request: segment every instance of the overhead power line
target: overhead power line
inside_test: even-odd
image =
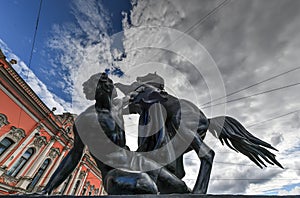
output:
[[[264,181],[262,180],[276,180],[291,181],[300,181],[300,179],[296,178],[210,178],[210,180],[251,180],[249,181],[254,180],[254,181],[259,180],[260,182],[260,180]],[[188,179],[183,179],[186,180],[196,180],[196,178],[186,178]]]
[[[232,1],[230,0],[225,0],[220,3],[220,4],[210,11],[205,15],[202,17],[194,24],[182,33],[184,33],[184,34],[182,34],[176,38],[171,42],[165,46],[164,45],[164,49],[168,47],[169,47],[175,43],[184,36],[185,33],[186,35],[187,34],[194,30],[197,26],[201,24],[212,15],[214,14],[221,9],[226,5],[230,3]],[[158,53],[148,59],[148,60],[152,61],[151,60],[155,57],[160,53]]]
[[[31,66],[32,58],[35,44],[37,32],[39,21],[41,10],[42,4],[42,0],[40,0],[40,2],[38,12],[37,18],[36,20],[36,24],[33,37],[33,40],[30,53],[28,66],[27,79],[29,75],[30,70],[29,72]],[[20,122],[22,114],[22,109],[20,108],[19,118],[18,125],[19,127],[20,123]]]
[[[258,126],[266,122],[267,122],[277,119],[293,114],[300,112],[300,109],[287,113],[283,114],[269,119],[262,121],[252,124],[251,123],[248,127],[247,125],[247,128],[255,127],[253,126]]]
[[[212,105],[201,107],[203,109],[209,108],[211,107],[220,105],[228,103],[234,102],[245,99],[253,97],[260,95],[261,95],[272,92],[284,89],[295,86],[300,85],[300,83],[295,83],[293,84],[292,84],[276,88],[265,91],[250,95],[234,99],[223,102],[217,103]]]
[[[280,77],[289,73],[297,70],[300,69],[300,65],[299,67],[294,68],[285,72],[281,73],[266,79],[253,84],[240,89],[236,91],[230,93],[224,96],[214,99],[209,102],[207,102],[201,105],[201,106],[205,106],[206,105],[214,102],[228,97],[241,92],[248,89],[264,83],[274,79]]]
[[[217,6],[206,14],[206,15],[201,18],[194,24],[189,28],[188,29],[183,32],[185,33],[189,33],[194,30],[197,26],[201,24],[208,18],[212,15],[214,14],[221,9],[226,5],[232,1],[230,0],[225,0],[223,1]],[[175,41],[181,38],[183,36],[179,36]]]
[[[40,15],[42,6],[42,0],[40,0],[39,8],[38,10],[38,14],[36,20],[36,24],[34,32],[33,40],[32,44],[31,49],[29,60],[28,67],[30,68],[31,66],[32,58],[35,44],[37,32],[39,24]]]
[[[248,163],[250,164],[239,163],[231,162],[213,161],[213,163],[220,164],[230,165],[245,166],[256,167],[256,168],[259,166],[252,164]],[[284,167],[284,169],[281,169],[277,167],[271,166],[266,167],[268,168],[272,168],[279,169],[281,171],[292,170],[290,171],[296,170],[300,170],[299,168],[294,168]],[[185,157],[184,159],[192,160],[196,161],[200,161],[198,160],[200,159],[196,158]],[[230,152],[233,153],[234,155],[234,152]]]

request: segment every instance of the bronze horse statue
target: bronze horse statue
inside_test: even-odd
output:
[[[195,185],[193,189],[193,193],[205,194],[207,191],[213,160],[215,154],[213,150],[206,145],[203,141],[207,131],[211,132],[214,136],[220,140],[222,144],[226,144],[230,148],[245,155],[258,166],[262,169],[266,162],[273,165],[275,164],[281,168],[283,168],[281,164],[275,159],[275,155],[266,149],[267,148],[278,151],[268,143],[263,141],[256,137],[246,130],[240,122],[233,118],[228,116],[221,116],[208,119],[200,109],[191,102],[183,99],[179,99],[169,94],[163,90],[164,86],[164,80],[155,73],[151,73],[145,76],[136,78],[138,80],[130,85],[125,85],[117,82],[115,86],[121,90],[126,95],[131,95],[131,102],[128,107],[130,113],[140,113],[139,124],[145,124],[145,116],[145,100],[151,100],[150,95],[156,92],[156,98],[161,98],[160,103],[166,111],[165,124],[167,135],[165,136],[155,134],[147,137],[144,130],[139,131],[138,147],[138,151],[143,152],[148,152],[162,147],[176,135],[180,132],[180,136],[183,142],[187,139],[191,140],[190,145],[174,162],[165,166],[180,179],[185,175],[183,164],[183,154],[192,150],[195,150],[201,162],[199,173]],[[183,122],[182,117],[188,118]],[[174,148],[177,147],[175,142]]]
[[[122,116],[118,108],[115,108],[113,98],[116,94],[112,80],[108,78],[107,73],[103,73],[91,77],[88,82],[83,84],[87,99],[92,99],[94,94],[94,98],[97,102],[88,108],[77,117],[73,126],[74,136],[74,146],[51,177],[48,183],[40,194],[49,194],[63,182],[72,172],[76,167],[80,160],[84,150],[84,146],[87,145],[93,158],[95,159],[97,166],[100,170],[102,175],[104,187],[107,193],[113,195],[138,194],[176,193],[189,193],[190,191],[185,183],[159,164],[142,156],[132,155],[128,152],[128,147],[126,146],[123,122]],[[98,158],[100,153],[106,160],[115,162],[114,168]],[[150,167],[148,172],[136,171],[132,171],[133,168],[142,170],[145,166]],[[95,88],[95,80],[99,79],[98,81]],[[89,140],[84,142],[82,138]]]

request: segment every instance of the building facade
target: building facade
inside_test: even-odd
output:
[[[56,169],[73,146],[73,134],[72,127],[76,116],[70,113],[65,113],[61,115],[54,115],[55,108],[49,109],[34,92],[29,86],[17,73],[12,66],[16,61],[12,60],[8,63],[0,48],[0,195],[31,193],[38,191],[45,186]],[[53,194],[76,195],[100,195],[105,193],[103,189],[101,173],[86,148],[81,160],[73,172],[58,188],[54,190]]]

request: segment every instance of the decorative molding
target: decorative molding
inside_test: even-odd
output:
[[[36,128],[36,131],[37,129],[40,133],[40,131],[43,127],[39,122]]]
[[[85,171],[81,171],[78,178],[81,179],[83,179],[85,177],[86,173]]]
[[[17,85],[20,86],[21,89],[25,91],[23,92],[26,93],[29,97],[38,107],[44,111],[46,115],[47,115],[51,113],[51,111],[42,101],[37,95],[30,87],[25,81],[26,80],[22,79],[20,75],[15,71],[11,65],[7,64],[8,67],[5,68],[6,72],[9,74],[10,78],[14,80]]]
[[[50,140],[51,142],[56,141],[57,137],[56,139],[56,136],[51,136]]]
[[[47,144],[47,140],[45,136],[42,136],[38,135],[34,140],[33,145],[39,148],[43,147],[42,146]]]
[[[6,57],[3,53],[1,49],[0,50],[0,59],[1,59],[5,60],[6,58]]]
[[[6,184],[17,183],[18,181],[19,180],[14,177],[10,176],[5,173],[5,174],[2,175],[4,183]]]
[[[0,128],[2,128],[4,126],[9,124],[7,117],[5,114],[0,113]]]
[[[93,184],[90,188],[90,191],[93,191],[95,187]]]
[[[26,137],[25,132],[23,129],[14,127],[13,125],[8,133],[8,137],[9,137],[15,141],[16,142],[20,141],[22,138]]]
[[[70,150],[71,148],[67,146],[64,147],[62,152],[64,152]]]
[[[90,186],[90,182],[89,181],[85,183],[85,187],[87,187],[87,188]]]
[[[49,156],[53,159],[60,155],[60,152],[58,148],[53,148],[53,147],[50,149]]]

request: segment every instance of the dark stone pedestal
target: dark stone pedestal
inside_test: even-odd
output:
[[[265,195],[206,195],[182,194],[173,194],[169,195],[113,195],[107,196],[109,195],[103,196],[91,196],[89,197],[98,198],[271,198],[275,197],[282,198],[300,198],[300,195],[287,195],[283,196]],[[70,198],[86,198],[90,196],[50,196],[30,195],[31,196],[25,195],[12,195],[8,196],[2,196],[0,197],[21,198]]]

